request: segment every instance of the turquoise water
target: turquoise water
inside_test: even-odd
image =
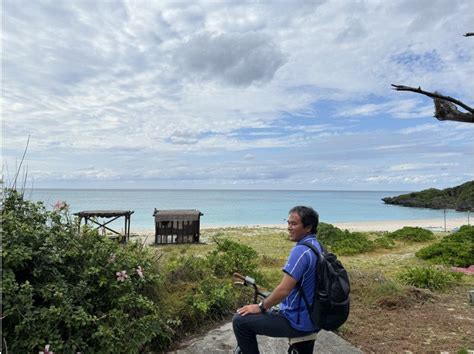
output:
[[[43,201],[50,210],[57,200],[67,201],[72,212],[84,210],[134,210],[131,220],[131,229],[154,229],[153,209],[199,209],[204,215],[200,218],[203,226],[284,224],[289,209],[296,205],[310,205],[319,212],[321,221],[330,223],[341,222],[426,219],[443,218],[443,211],[419,208],[409,208],[383,204],[380,198],[402,194],[404,192],[374,191],[290,191],[248,190],[110,190],[36,189],[24,192],[28,200]],[[448,212],[448,217],[467,217],[467,213],[456,212],[452,210]]]

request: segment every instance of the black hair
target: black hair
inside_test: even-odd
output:
[[[305,206],[294,206],[289,212],[289,214],[294,213],[298,214],[302,222],[304,227],[311,226],[312,226],[311,231],[311,232],[316,234],[319,221],[319,215],[313,208]]]

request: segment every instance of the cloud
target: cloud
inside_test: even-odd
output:
[[[251,154],[245,154],[244,156],[244,160],[255,160],[255,156]]]
[[[434,168],[432,167],[445,169],[446,168],[454,168],[460,164],[456,163],[441,163],[437,162],[439,163],[416,163],[406,164],[394,165],[389,167],[388,171],[400,171],[421,170],[425,170],[428,168]]]
[[[251,32],[241,33],[226,33],[217,35],[205,32],[193,36],[178,49],[175,54],[175,59],[191,77],[195,76],[209,80],[215,79],[234,86],[247,86],[253,83],[264,83],[269,81],[274,77],[275,73],[286,61],[284,55],[270,37],[264,34]]]
[[[411,119],[431,117],[434,112],[433,104],[430,105],[422,102],[421,98],[413,98],[411,99],[399,99],[381,103],[373,103],[353,105],[340,109],[338,115],[342,117],[352,117],[356,118],[363,117],[375,117],[383,115],[389,115],[396,118],[405,119]]]
[[[402,134],[410,134],[424,132],[430,132],[432,133],[441,129],[439,125],[440,124],[433,124],[429,123],[431,124],[426,124],[418,125],[413,127],[407,128],[400,130],[401,135]]]

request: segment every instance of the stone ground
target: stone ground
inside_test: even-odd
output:
[[[212,354],[233,353],[236,343],[232,328],[232,324],[230,322],[210,331],[203,337],[193,339],[182,343],[181,348],[168,353],[173,354],[188,354],[201,353]],[[358,354],[362,352],[332,332],[321,331],[318,335],[313,353],[344,354]],[[287,338],[272,338],[260,336],[258,338],[260,352],[263,354],[277,354],[286,353],[288,349]]]

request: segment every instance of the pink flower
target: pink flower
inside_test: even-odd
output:
[[[136,270],[137,273],[140,278],[144,278],[143,270],[141,266],[138,266]]]
[[[126,270],[121,271],[117,272],[116,271],[117,281],[125,282],[124,281],[128,278],[130,277],[128,276]]]
[[[65,209],[66,209],[70,206],[64,201],[60,201],[58,200],[54,205],[54,207],[53,205],[54,210],[59,211]]]
[[[40,351],[39,354],[54,354],[53,352],[49,350],[50,346],[48,343],[47,345],[45,345],[44,351]]]

